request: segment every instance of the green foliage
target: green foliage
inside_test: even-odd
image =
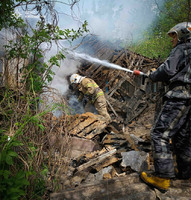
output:
[[[23,24],[23,19],[17,15],[14,11],[15,8],[20,5],[27,2],[27,0],[4,0],[0,1],[0,14],[1,12],[0,19],[0,31],[3,28],[16,27],[14,28],[21,27]],[[33,0],[31,0],[32,3]]]
[[[170,0],[166,0],[161,8],[159,8],[159,15],[158,15],[148,31],[144,33],[144,40],[140,41],[135,44],[131,45],[130,49],[134,50],[136,52],[148,57],[152,58],[156,58],[160,57],[163,60],[168,56],[172,48],[171,39],[167,34],[167,33],[170,29],[171,28],[178,23],[191,20],[191,16],[190,14],[191,8],[190,1],[184,0],[176,0],[172,1]]]
[[[42,162],[42,170],[38,171],[33,167],[35,159],[37,155],[38,149],[36,145],[31,139],[29,134],[27,132],[30,127],[36,127],[36,130],[38,130],[38,134],[43,133],[45,129],[42,118],[45,114],[52,110],[48,110],[35,115],[29,114],[22,116],[22,121],[15,123],[16,131],[13,137],[8,137],[6,134],[7,130],[0,129],[0,182],[0,199],[5,200],[16,200],[22,198],[20,197],[32,196],[32,199],[37,199],[44,194],[45,188],[45,179],[43,178],[47,173],[47,167]],[[30,187],[30,193],[27,188],[27,187]],[[33,139],[38,136],[33,135]],[[37,167],[41,170],[41,165]],[[24,163],[23,160],[27,160]],[[29,185],[32,183],[32,186]],[[51,108],[54,109],[55,107]]]
[[[20,147],[24,144],[17,140],[14,136],[13,138],[9,140],[7,135],[5,135],[1,134],[0,141],[1,148],[0,149],[1,150],[0,155],[0,199],[5,200],[16,200],[20,197],[24,195],[25,195],[25,188],[28,184],[29,186],[29,181],[27,180],[26,173],[25,171],[19,169],[20,165],[19,166],[15,166],[16,161],[17,162],[18,158],[18,154],[15,150],[15,149]],[[1,130],[2,134],[3,130]]]
[[[46,177],[49,170],[42,152],[44,147],[47,135],[47,128],[44,124],[43,118],[46,113],[50,112],[58,107],[65,110],[65,106],[58,105],[54,105],[48,110],[41,112],[37,109],[40,101],[40,95],[45,87],[51,82],[54,75],[53,66],[60,67],[60,61],[65,58],[64,52],[60,51],[46,62],[44,62],[44,52],[41,46],[46,43],[49,47],[58,40],[66,40],[70,42],[81,36],[88,31],[86,20],[78,30],[71,30],[67,29],[61,30],[54,21],[46,23],[41,17],[35,28],[32,28],[30,33],[28,32],[29,26],[25,24],[23,19],[17,16],[14,12],[14,8],[20,5],[28,5],[32,4],[42,18],[42,8],[51,9],[50,13],[55,17],[52,13],[51,1],[47,1],[27,0],[9,0],[0,2],[0,30],[3,28],[14,28],[18,30],[16,39],[11,41],[5,46],[7,51],[6,58],[8,62],[12,62],[12,68],[17,69],[17,75],[22,78],[17,80],[22,87],[21,92],[19,87],[13,90],[6,86],[5,91],[1,91],[0,98],[0,149],[0,199],[5,200],[32,199],[31,200],[41,199],[45,192],[46,186]],[[23,66],[19,65],[22,60]]]
[[[145,37],[145,40],[143,41],[138,42],[135,44],[131,46],[131,50],[147,57],[153,58],[155,59],[159,59],[159,58],[163,60],[166,58],[169,53],[171,49],[171,47],[170,38],[167,38],[167,35],[163,36],[162,37],[164,39],[161,39],[161,37],[156,37],[158,36],[152,36],[147,39]]]
[[[5,46],[9,55],[8,59],[17,59],[19,58],[24,59],[31,58],[32,62],[20,69],[20,73],[23,75],[22,79],[22,83],[26,83],[26,89],[30,92],[34,92],[34,91],[38,93],[42,92],[42,88],[48,84],[51,81],[54,74],[51,67],[55,66],[60,67],[59,61],[65,58],[64,53],[60,52],[56,55],[52,56],[48,62],[49,63],[42,63],[43,55],[44,57],[43,50],[39,47],[45,43],[52,43],[52,41],[62,39],[68,40],[72,40],[72,41],[78,37],[82,36],[84,32],[88,31],[86,27],[87,25],[86,20],[82,26],[84,28],[79,28],[77,31],[68,29],[62,30],[57,26],[53,27],[48,24],[44,26],[43,22],[39,21],[37,25],[36,29],[32,29],[32,36],[27,33],[19,38],[19,41],[10,41],[10,44]],[[23,27],[26,26],[23,22]]]

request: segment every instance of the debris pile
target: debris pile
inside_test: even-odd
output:
[[[61,153],[55,150],[53,162],[55,162],[60,170],[57,170],[60,179],[59,186],[59,190],[50,194],[50,199],[53,200],[71,199],[75,200],[88,199],[93,199],[97,200],[104,199],[122,199],[141,200],[146,199],[150,200],[157,199],[190,199],[190,181],[186,182],[185,180],[172,180],[171,185],[172,185],[167,193],[163,194],[157,190],[153,190],[145,184],[140,182],[138,172],[144,170],[148,170],[152,169],[153,165],[152,157],[150,153],[151,147],[150,140],[148,136],[151,125],[153,119],[154,105],[152,105],[149,110],[145,110],[139,117],[125,128],[114,122],[107,124],[97,115],[90,113],[85,113],[81,115],[67,116],[58,119],[54,117],[52,122],[55,126],[51,128],[53,134],[58,136],[60,132],[62,136],[55,144],[56,147],[61,144],[68,149],[67,153],[61,155],[61,157],[55,156]],[[77,128],[79,123],[83,123],[84,127]],[[64,143],[68,138],[68,144]],[[91,125],[93,128],[93,135],[91,129]],[[68,132],[63,132],[63,130],[68,130]],[[55,166],[52,171],[56,170]],[[144,130],[142,134],[140,130]]]
[[[116,177],[120,177],[135,172],[139,172],[144,169],[150,169],[150,158],[149,151],[145,151],[144,148],[140,149],[139,143],[133,139],[137,138],[132,132],[131,136],[124,128],[124,127],[114,121],[109,124],[107,124],[101,116],[90,113],[85,113],[83,114],[69,115],[64,117],[64,129],[57,124],[49,135],[48,137],[51,146],[57,146],[62,145],[62,141],[64,142],[65,133],[68,135],[68,142],[69,152],[64,159],[68,161],[67,173],[60,174],[62,189],[76,187],[84,183],[95,182],[105,179],[110,179]],[[61,135],[55,134],[55,130],[60,131]],[[144,147],[144,141],[142,138],[141,142]],[[59,119],[53,117],[55,121]],[[145,144],[148,146],[148,140]],[[58,121],[62,121],[61,117]]]

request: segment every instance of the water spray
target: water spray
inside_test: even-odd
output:
[[[112,68],[114,69],[121,70],[131,73],[135,75],[141,75],[146,77],[148,76],[144,73],[138,70],[133,70],[133,71],[122,67],[118,65],[111,63],[108,62],[108,61],[97,59],[99,58],[95,58],[83,53],[79,53],[71,51],[67,51],[69,52],[67,53],[75,58],[78,58],[83,59],[92,63],[94,63],[102,65],[106,67]]]

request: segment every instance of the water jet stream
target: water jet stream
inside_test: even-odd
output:
[[[68,54],[74,57],[74,59],[77,58],[83,59],[92,63],[94,63],[102,65],[106,67],[114,69],[121,70],[132,73],[136,75],[145,75],[144,73],[137,70],[132,71],[132,70],[127,69],[115,64],[111,63],[109,63],[109,62],[105,60],[101,60],[97,58],[89,56],[89,55],[83,53],[79,53],[71,51],[68,51]]]

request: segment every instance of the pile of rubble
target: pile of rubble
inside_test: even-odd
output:
[[[62,189],[76,187],[84,183],[94,182],[106,179],[110,179],[116,177],[126,176],[128,174],[135,172],[139,172],[144,169],[145,170],[150,169],[151,162],[149,153],[150,151],[150,143],[149,139],[145,137],[144,139],[133,134],[133,122],[129,127],[125,127],[121,124],[119,124],[114,121],[109,124],[106,123],[102,116],[96,115],[92,113],[85,113],[83,114],[69,115],[65,118],[64,129],[54,127],[55,130],[61,131],[62,137],[58,139],[54,131],[49,134],[49,139],[50,145],[58,147],[60,145],[64,142],[64,135],[67,134],[69,138],[68,143],[70,153],[67,156],[67,160],[69,161],[68,172],[60,176],[61,180]],[[130,134],[130,129],[132,129]]]
[[[153,120],[154,105],[152,105],[149,111],[141,113],[141,116],[126,127],[121,124],[117,124],[114,121],[108,124],[100,116],[88,113],[66,116],[63,118],[58,119],[53,116],[54,127],[49,137],[50,145],[55,146],[57,149],[62,144],[66,145],[66,133],[67,135],[69,152],[63,156],[64,163],[68,162],[68,165],[62,165],[60,157],[55,155],[62,152],[54,151],[54,163],[58,162],[57,167],[62,167],[59,174],[60,182],[60,190],[57,191],[50,194],[50,200],[86,200],[90,199],[99,200],[101,199],[106,200],[108,199],[113,200],[142,200],[146,199],[151,200],[156,199],[169,200],[167,199],[182,200],[190,200],[191,185],[190,181],[172,180],[170,189],[165,194],[161,193],[157,190],[153,190],[145,184],[140,181],[139,176],[139,172],[143,170],[153,170],[153,165],[149,135],[151,124],[150,122]],[[62,137],[58,138],[58,133],[61,133]]]

